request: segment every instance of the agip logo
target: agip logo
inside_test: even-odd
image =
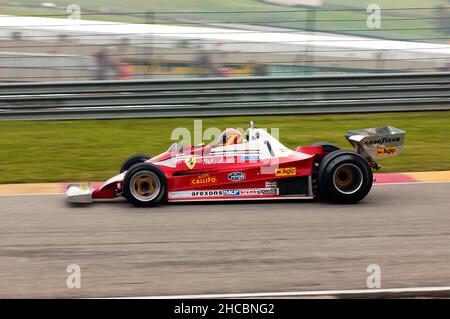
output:
[[[288,168],[280,168],[276,169],[275,175],[278,176],[291,176],[296,175],[296,168],[294,167],[290,167]]]
[[[394,155],[396,152],[396,147],[387,147],[385,148],[377,148],[376,151],[377,156],[381,157],[384,156]]]

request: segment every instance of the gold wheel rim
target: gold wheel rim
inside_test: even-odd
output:
[[[150,171],[139,171],[132,177],[130,185],[130,190],[134,197],[139,200],[145,202],[151,201],[156,198],[159,194],[161,190],[161,183],[157,175]]]
[[[349,186],[352,182],[354,178],[354,174],[352,170],[347,166],[342,166],[336,171],[335,178],[335,184],[341,189]]]
[[[360,168],[356,165],[349,163],[340,165],[334,172],[333,177],[333,182],[336,189],[338,192],[348,195],[355,193],[361,188],[364,180],[363,174]]]
[[[142,196],[148,196],[152,195],[155,191],[155,182],[152,176],[141,176],[136,179],[136,180],[134,185],[136,193],[137,193]]]

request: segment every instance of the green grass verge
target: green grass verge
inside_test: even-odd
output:
[[[81,120],[67,121],[0,121],[0,183],[52,182],[105,180],[116,173],[124,160],[129,156],[138,153],[157,155],[168,148],[172,129],[179,127],[193,128],[193,118],[176,118],[170,119]],[[343,135],[347,130],[389,125],[395,126],[406,130],[406,140],[403,155],[382,162],[383,172],[403,171],[450,170],[450,112],[413,112],[405,113],[334,115],[237,117],[204,118],[203,129],[210,127],[222,128],[231,127],[247,128],[249,120],[253,119],[258,127],[279,128],[281,142],[290,147],[309,144],[318,141],[328,141],[346,148],[350,148]]]

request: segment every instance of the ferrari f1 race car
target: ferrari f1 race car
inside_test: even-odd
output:
[[[317,198],[337,203],[356,203],[365,197],[371,189],[373,181],[372,169],[380,169],[375,160],[387,158],[401,154],[405,132],[392,126],[351,131],[344,135],[356,151],[343,150],[334,145],[323,142],[307,146],[299,146],[292,150],[284,146],[264,129],[255,128],[251,121],[250,128],[242,135],[238,130],[226,129],[215,144],[192,146],[174,142],[166,152],[152,158],[145,155],[132,156],[122,165],[119,174],[109,179],[98,188],[94,189],[91,184],[69,185],[66,194],[69,202],[80,203],[88,203],[92,201],[123,198],[137,206],[151,206],[159,203],[174,202],[244,200],[310,199]]]

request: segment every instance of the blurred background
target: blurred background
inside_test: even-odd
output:
[[[166,1],[162,0],[96,1],[80,0],[75,3],[70,0],[61,0],[54,2],[0,0],[0,82],[111,80],[218,77],[320,75],[350,73],[437,72],[450,70],[449,36],[450,32],[450,0],[413,0],[397,2],[378,0],[375,7],[368,7],[373,1],[355,0],[182,0]],[[380,17],[375,10],[378,5],[382,9]]]
[[[281,128],[282,142],[291,147],[323,140],[347,147],[342,134],[350,129],[393,125],[409,132],[404,155],[387,162],[384,171],[407,171],[449,169],[450,150],[446,149],[450,112],[424,112],[449,110],[450,57],[450,0],[373,1],[369,0],[130,0],[75,1],[0,0],[0,172],[0,182],[38,182],[78,180],[102,180],[113,174],[127,156],[134,153],[157,154],[166,149],[171,130],[177,127],[191,127],[193,121],[182,117],[205,118],[205,124],[223,129],[227,127],[246,127],[251,119],[259,126]],[[415,113],[367,115],[372,112],[394,112],[419,111]],[[96,81],[119,80],[113,83],[100,83]],[[33,154],[33,165],[29,165],[29,154]]]
[[[450,286],[449,212],[450,183],[411,183],[411,172],[441,181],[450,175],[450,71],[450,0],[95,0],[0,0],[0,297],[104,297],[341,289],[367,289],[367,265],[378,264],[382,267],[382,288]],[[408,183],[374,187],[366,201],[356,206],[314,203],[203,205],[153,207],[150,212],[138,211],[124,203],[100,203],[91,207],[66,207],[63,194],[68,183],[104,181],[117,174],[124,161],[133,154],[158,155],[169,147],[173,130],[181,128],[194,133],[194,120],[202,120],[202,128],[247,128],[251,120],[258,128],[279,129],[280,142],[292,149],[325,140],[347,150],[351,147],[343,136],[348,130],[392,126],[407,131],[402,155],[381,163],[383,176],[405,177]],[[67,266],[75,264],[82,268],[82,289],[67,289]]]

